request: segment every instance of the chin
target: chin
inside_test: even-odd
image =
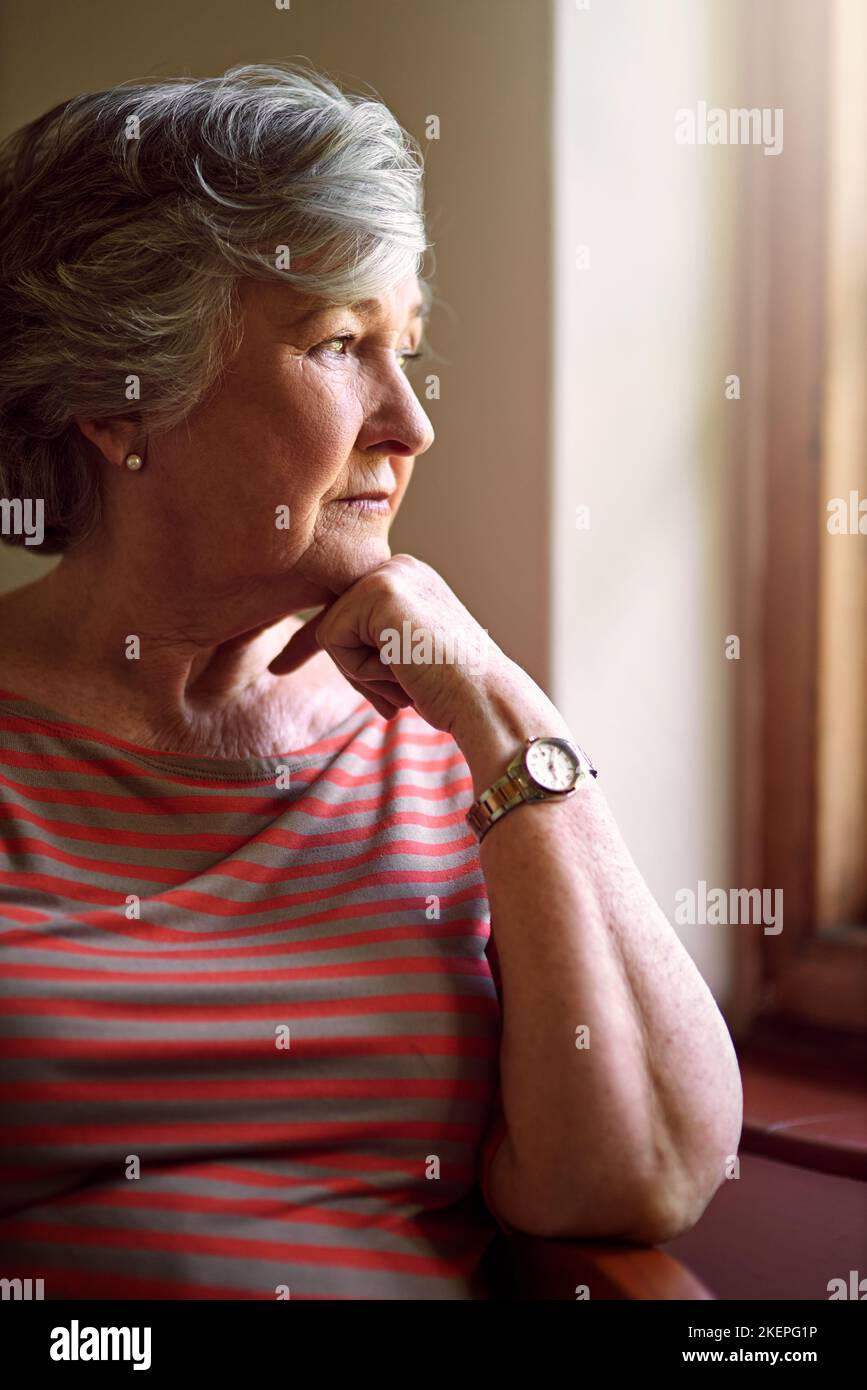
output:
[[[354,583],[386,562],[392,553],[387,535],[359,537],[351,544],[342,545],[323,567],[320,574],[321,582],[335,595],[341,594]]]

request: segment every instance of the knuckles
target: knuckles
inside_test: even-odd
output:
[[[377,594],[399,596],[408,596],[415,592],[421,597],[437,596],[445,599],[451,592],[442,579],[432,567],[410,555],[395,554],[379,567],[357,581],[352,589]]]

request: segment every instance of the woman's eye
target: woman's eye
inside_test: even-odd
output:
[[[346,355],[346,349],[350,343],[356,340],[357,334],[346,334],[336,335],[317,344],[311,351],[318,353],[323,352],[338,355]],[[411,363],[424,355],[423,350],[411,351],[407,348],[395,350],[399,367],[404,370]]]
[[[423,350],[412,351],[406,350],[398,350],[397,355],[399,367],[405,370],[408,365],[424,356]]]
[[[343,347],[347,345],[354,340],[355,335],[351,334],[346,334],[333,337],[326,340],[317,345],[317,350],[336,351],[339,355],[343,355]],[[341,345],[335,348],[334,344]]]

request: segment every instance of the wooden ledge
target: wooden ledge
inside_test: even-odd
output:
[[[738,1049],[744,1093],[744,1120],[741,1149],[819,1171],[860,1180],[867,1180],[867,1098],[864,1085],[867,1067],[859,1049],[850,1045],[834,1047],[830,1040],[825,1048],[803,1038],[759,1039],[749,1041]]]
[[[496,1238],[493,1262],[497,1270],[498,1282],[494,1297],[521,1300],[576,1301],[576,1289],[586,1285],[590,1300],[713,1300],[714,1296],[701,1281],[674,1257],[655,1247],[590,1241],[548,1239],[517,1233]]]

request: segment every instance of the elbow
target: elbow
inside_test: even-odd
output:
[[[516,1161],[510,1142],[502,1145],[494,1195],[501,1215],[516,1230],[541,1238],[616,1241],[647,1245],[663,1245],[691,1231],[698,1223],[725,1178],[736,1176],[736,1157],[741,1125],[741,1102],[738,1094],[724,1116],[717,1116],[715,1125],[696,1126],[691,1147],[659,1144],[654,1167],[646,1164],[642,1172],[617,1172],[613,1164],[583,1176],[577,1163],[567,1183],[562,1172],[528,1175]]]
[[[545,1190],[522,1185],[520,1200],[512,1200],[504,1214],[512,1228],[525,1234],[548,1239],[617,1241],[647,1245],[660,1244],[676,1238],[695,1226],[708,1201],[688,1202],[683,1197],[664,1199],[660,1186],[651,1191],[641,1191],[621,1185],[616,1189],[590,1193],[585,1190],[569,1195],[562,1193],[555,1199]]]
[[[672,1181],[670,1174],[652,1184],[593,1194],[592,1199],[584,1191],[576,1209],[572,1210],[567,1202],[524,1201],[509,1217],[514,1228],[530,1235],[546,1238],[580,1240],[605,1240],[644,1245],[662,1245],[687,1233],[698,1223],[722,1180],[719,1176],[696,1185]]]
[[[669,1175],[664,1175],[646,1191],[636,1219],[625,1233],[625,1238],[644,1244],[658,1245],[672,1241],[687,1233],[697,1225],[725,1178],[725,1171],[718,1165],[701,1176],[673,1182]]]
[[[674,1240],[692,1230],[703,1214],[710,1200],[709,1198],[691,1203],[685,1201],[669,1203],[648,1199],[636,1219],[623,1233],[621,1238],[640,1244],[661,1245]]]
[[[743,1100],[739,1072],[735,1066],[731,1086],[715,1114],[695,1123],[695,1133],[699,1140],[690,1149],[669,1147],[667,1154],[660,1156],[660,1166],[654,1177],[642,1186],[644,1197],[638,1219],[630,1227],[627,1238],[649,1244],[664,1244],[686,1234],[696,1226],[724,1181],[737,1176],[737,1153],[742,1128]]]

